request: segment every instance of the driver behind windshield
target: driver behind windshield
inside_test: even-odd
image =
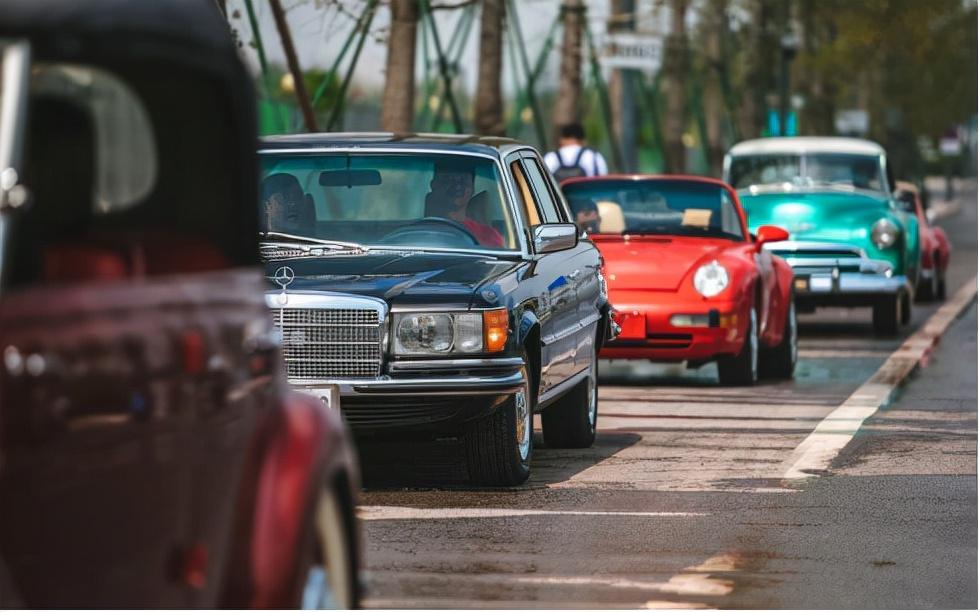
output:
[[[310,231],[310,228],[304,227],[310,219],[313,207],[310,197],[306,195],[299,181],[294,175],[286,173],[277,173],[269,176],[262,181],[261,189],[262,213],[260,217],[260,231],[265,232],[271,231],[289,234],[298,234]]]
[[[475,237],[481,246],[504,247],[503,236],[493,227],[473,218],[476,213],[474,205],[481,194],[474,195],[474,167],[457,162],[436,162],[433,177],[430,183],[430,192],[426,199],[426,215],[443,217],[460,223]]]

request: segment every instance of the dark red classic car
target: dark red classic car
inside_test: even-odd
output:
[[[949,263],[951,251],[950,241],[942,228],[932,224],[926,213],[924,203],[919,190],[913,183],[900,181],[896,183],[898,199],[907,212],[915,215],[918,219],[921,260],[920,276],[917,288],[917,298],[927,301],[932,300],[946,300],[946,273]]]
[[[124,1],[25,0],[0,2],[0,488],[0,608],[132,608],[357,606],[358,533],[353,510],[358,477],[340,417],[319,399],[290,392],[283,376],[280,349],[265,301],[255,215],[245,213],[257,199],[256,124],[251,84],[226,26],[212,0]]]

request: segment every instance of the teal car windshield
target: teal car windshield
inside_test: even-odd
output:
[[[371,247],[428,248],[462,250],[515,250],[519,248],[518,233],[495,161],[483,157],[439,154],[346,154],[263,153],[260,158],[262,180],[258,208],[260,231],[278,240],[295,238]]]
[[[728,175],[729,181],[736,189],[765,185],[788,184],[796,186],[838,186],[882,192],[887,192],[886,180],[878,157],[873,155],[834,153],[809,153],[804,155],[792,154],[771,154],[738,156],[731,159]]]
[[[599,215],[599,233],[649,234],[724,238],[734,240],[744,240],[740,216],[726,189],[707,182],[671,180],[631,180],[606,179],[591,181],[572,182],[562,186],[573,210],[594,203]]]

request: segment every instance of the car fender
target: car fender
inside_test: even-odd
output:
[[[343,439],[343,426],[340,417],[315,398],[297,393],[289,393],[284,400],[284,406],[262,459],[259,471],[252,527],[252,539],[249,557],[253,592],[250,606],[254,608],[279,608],[295,606],[298,565],[301,561],[302,539],[307,533],[310,505],[319,486],[331,480],[335,472],[351,464],[350,451]]]

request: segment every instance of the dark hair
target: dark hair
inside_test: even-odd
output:
[[[580,197],[574,197],[569,199],[569,203],[572,213],[576,215],[581,212],[594,212],[598,213],[598,208],[596,202],[590,198]]]
[[[560,127],[560,138],[569,138],[579,140],[585,140],[585,131],[582,125],[578,123],[569,123]]]
[[[291,174],[282,172],[267,176],[262,182],[260,187],[261,201],[265,202],[274,195],[278,193],[286,197],[291,197],[295,198],[304,196],[304,191],[297,177]]]

